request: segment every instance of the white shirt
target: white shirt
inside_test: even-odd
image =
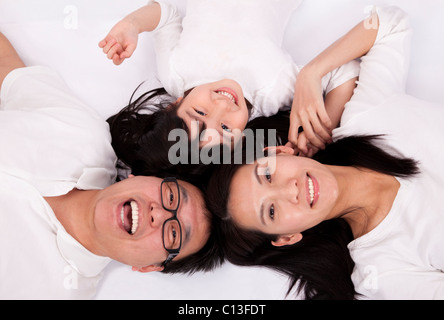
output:
[[[8,74],[3,83],[0,94],[0,149],[2,153],[0,160],[0,299],[87,299],[93,296],[102,271],[110,259],[93,255],[66,232],[43,197],[63,195],[73,189],[102,189],[112,184],[115,178],[115,155],[112,148],[108,125],[91,109],[72,95],[68,87],[56,73],[44,67],[31,67],[17,69]]]
[[[409,63],[409,48],[411,32],[406,15],[400,10],[394,7],[377,10],[380,22],[380,26],[375,44],[368,54],[362,58],[360,80],[351,101],[346,106],[339,128],[334,130],[333,136],[335,140],[346,136],[364,134],[385,134],[385,144],[390,146],[389,151],[417,160],[421,171],[420,175],[407,179],[399,179],[400,188],[390,211],[386,217],[375,229],[351,242],[348,246],[355,264],[352,279],[361,298],[380,299],[444,299],[444,167],[444,150],[441,146],[444,140],[444,106],[434,104],[411,97],[404,93]]]
[[[159,78],[168,93],[176,97],[183,96],[185,91],[199,85],[224,79],[233,79],[241,85],[245,98],[254,105],[251,118],[259,116],[270,116],[290,107],[293,98],[295,82],[299,69],[290,56],[282,47],[282,43],[286,26],[293,12],[300,4],[301,0],[187,0],[186,17],[182,20],[176,8],[161,2],[161,19],[154,33],[154,40]],[[359,74],[359,62],[352,61],[325,76],[322,82],[325,94]]]

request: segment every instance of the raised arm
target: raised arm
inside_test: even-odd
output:
[[[13,47],[7,38],[0,32],[0,88],[7,74],[16,68],[25,67],[25,65],[22,61]]]
[[[361,59],[359,79],[359,83],[354,92],[353,100],[356,104],[358,101],[375,106],[394,94],[405,93],[407,79],[410,62],[410,52],[411,36],[412,32],[408,15],[402,9],[395,7],[378,8],[374,11],[379,20],[379,25],[377,37],[370,49]]]
[[[159,24],[161,16],[161,10],[160,5],[156,2],[151,2],[128,15],[116,24],[105,38],[99,42],[99,47],[103,48],[103,52],[107,54],[107,58],[113,60],[114,64],[119,65],[127,58],[131,57],[137,46],[138,39],[138,35],[143,32],[153,31]]]
[[[321,77],[333,69],[353,59],[361,57],[359,81],[352,98],[355,103],[360,102],[370,105],[377,105],[391,95],[405,92],[405,86],[408,72],[410,47],[411,30],[407,14],[402,10],[396,7],[374,8],[370,16],[359,24],[315,58],[304,68],[298,76],[296,84],[289,137],[291,142],[297,139],[298,123],[310,123],[316,131],[315,124],[321,122],[322,126],[317,126],[317,130],[334,129],[329,126],[330,120],[326,112],[323,99],[319,89]],[[300,119],[305,117],[304,122]]]
[[[379,30],[379,20],[376,12],[372,12],[372,14],[366,19],[362,21],[346,34],[331,45],[317,56],[305,66],[301,72],[308,75],[320,79],[329,72],[342,65],[354,59],[359,58],[368,53],[374,44]]]
[[[295,87],[295,91],[290,120],[289,140],[294,146],[298,145],[301,152],[306,153],[301,146],[306,144],[306,138],[316,145],[322,143],[320,138],[327,142],[332,130],[337,121],[332,121],[332,114],[338,113],[338,110],[326,110],[321,85],[321,79],[328,73],[350,61],[367,54],[374,44],[377,37],[379,26],[379,21],[376,12],[372,12],[372,14],[331,45],[312,60],[302,69],[298,75]],[[298,142],[298,136],[300,131],[299,126],[303,126],[305,133]]]

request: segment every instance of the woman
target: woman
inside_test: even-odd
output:
[[[306,298],[351,298],[360,297],[376,299],[444,298],[444,253],[442,249],[444,222],[443,199],[440,194],[444,189],[443,153],[424,146],[424,141],[442,141],[444,134],[441,122],[444,117],[444,108],[404,95],[404,88],[408,65],[406,57],[410,32],[405,14],[395,7],[377,10],[371,21],[363,22],[326,51],[331,54],[329,64],[347,41],[354,40],[355,47],[371,45],[368,53],[362,57],[360,80],[351,100],[347,105],[341,120],[341,127],[333,132],[334,143],[316,156],[319,161],[293,156],[291,148],[277,146],[274,166],[256,162],[235,167],[222,167],[207,190],[208,202],[222,217],[222,226],[229,232],[226,243],[227,254],[233,263],[266,265],[291,275],[293,287],[297,281]],[[313,61],[312,66],[323,66],[327,55],[322,54]],[[228,182],[214,186],[220,176],[228,177]],[[379,135],[384,133],[384,141]]]

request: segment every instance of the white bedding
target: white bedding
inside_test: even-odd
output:
[[[97,44],[107,33],[114,23],[128,13],[146,3],[146,0],[0,0],[0,29],[10,40],[27,65],[44,65],[52,67],[60,73],[75,93],[87,103],[91,105],[105,118],[115,113],[125,106],[135,88],[143,81],[149,79],[152,84],[155,80],[155,63],[150,34],[141,35],[138,48],[132,58],[117,67],[105,58]],[[284,44],[298,64],[304,64],[365,17],[369,5],[398,5],[410,14],[414,31],[410,72],[407,87],[408,93],[426,100],[444,102],[444,96],[441,89],[444,82],[444,62],[443,58],[444,40],[444,3],[440,0],[375,0],[371,2],[364,0],[305,0],[292,17],[286,35]],[[228,264],[212,273],[198,273],[191,276],[177,275],[167,275],[159,273],[143,274],[132,272],[130,267],[113,262],[108,267],[97,294],[97,299],[284,299],[287,288],[287,279],[267,269],[239,267]],[[168,2],[177,4],[183,14],[187,0],[169,0]]]

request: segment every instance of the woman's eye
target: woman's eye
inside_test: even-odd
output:
[[[269,216],[271,220],[274,220],[275,211],[274,206],[275,205],[271,205],[269,211]]]
[[[221,124],[221,126],[223,130],[228,132],[232,132],[233,131],[224,124]]]

